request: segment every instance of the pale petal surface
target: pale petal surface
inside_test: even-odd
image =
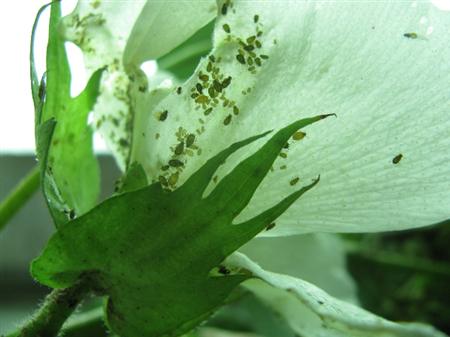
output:
[[[245,282],[243,285],[283,318],[295,332],[304,337],[445,337],[446,335],[429,326],[417,323],[395,323],[384,319],[353,305],[334,298],[314,285],[300,279],[291,276],[270,272],[263,269],[243,254],[235,253],[227,259],[227,266],[236,270],[246,270],[257,278]]]
[[[346,268],[346,252],[342,241],[337,235],[325,233],[320,234],[311,234],[283,237],[257,238],[249,242],[238,250],[266,270],[299,278],[311,283],[324,290],[331,295],[344,301],[352,303],[358,303],[356,292],[356,286]]]
[[[102,80],[99,97],[93,112],[95,125],[116,157],[119,165],[122,169],[126,167],[131,139],[131,129],[133,117],[133,103],[148,89],[145,77],[141,75],[138,69],[142,62],[152,58],[157,58],[170,51],[214,18],[217,12],[215,2],[211,0],[195,2],[169,2],[154,0],[111,1],[99,0],[86,1],[80,0],[72,13],[62,20],[61,30],[65,38],[79,46],[83,52],[86,67],[90,73],[102,67],[107,67]],[[125,70],[125,55],[130,69]],[[201,15],[193,15],[196,11]]]
[[[134,142],[131,159],[142,163],[151,180],[168,180],[175,175],[171,188],[177,187],[211,156],[233,142],[269,129],[282,127],[299,118],[325,113],[334,113],[338,116],[305,129],[306,137],[300,134],[292,141],[254,197],[242,220],[275,203],[291,191],[320,174],[322,182],[283,215],[266,235],[284,235],[315,231],[342,232],[364,232],[394,230],[427,225],[450,218],[450,115],[450,45],[448,36],[450,29],[450,13],[438,10],[429,2],[391,1],[335,1],[329,2],[307,1],[234,1],[219,5],[212,58],[205,58],[191,78],[151,109],[138,111],[141,131]],[[239,153],[218,172],[217,181],[245,154]]]

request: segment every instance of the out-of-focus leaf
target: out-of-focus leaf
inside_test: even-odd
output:
[[[317,180],[291,194],[274,206],[253,218],[238,224],[233,224],[234,219],[247,205],[288,139],[299,129],[327,116],[319,116],[298,121],[279,131],[256,152],[240,163],[220,182],[210,194],[204,197],[204,193],[218,167],[237,150],[267,135],[267,132],[234,144],[210,159],[179,188],[172,192],[165,188],[165,181],[111,198],[83,216],[74,220],[70,226],[63,226],[50,240],[42,255],[32,263],[32,273],[39,282],[54,288],[68,288],[82,276],[93,289],[109,297],[106,309],[107,319],[113,331],[123,337],[175,335],[187,332],[206,318],[225,301],[231,291],[248,276],[241,274],[231,274],[219,264],[230,254],[256,235],[281,214],[304,193],[316,185]]]

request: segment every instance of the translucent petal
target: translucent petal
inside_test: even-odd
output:
[[[249,271],[257,278],[245,282],[244,286],[251,291],[284,319],[295,332],[304,337],[416,337],[445,337],[446,335],[427,325],[416,323],[397,323],[386,320],[349,303],[336,299],[314,285],[300,279],[291,276],[269,272],[263,269],[244,255],[236,252],[228,260],[227,265],[232,268]]]
[[[315,231],[338,232],[364,232],[394,230],[427,225],[450,218],[450,120],[448,111],[450,100],[450,46],[447,39],[450,28],[450,13],[438,10],[430,2],[386,1],[333,2],[301,1],[278,2],[232,1],[221,5],[216,25],[213,58],[205,58],[191,78],[161,101],[151,110],[138,111],[146,134],[133,149],[132,158],[142,163],[149,177],[154,180],[161,175],[169,160],[176,158],[184,163],[179,185],[211,156],[232,142],[273,128],[277,129],[299,118],[325,113],[334,113],[338,116],[311,126],[296,136],[259,189],[242,219],[247,218],[277,201],[302,184],[307,184],[320,173],[321,183],[279,218],[274,229],[264,234],[269,235],[285,235]],[[195,142],[181,154],[175,153],[177,146],[190,134],[195,134]],[[240,152],[217,173],[217,181],[246,154]],[[160,122],[157,116],[166,111],[167,118]]]
[[[299,278],[316,285],[331,295],[347,302],[356,303],[358,302],[356,294],[356,285],[346,269],[346,259],[344,247],[339,237],[333,234],[321,233],[323,234],[310,234],[285,237],[257,238],[251,241],[238,250],[247,256],[266,270]]]

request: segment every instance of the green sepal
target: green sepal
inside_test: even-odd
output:
[[[96,204],[100,189],[100,174],[97,161],[93,153],[92,142],[92,130],[87,121],[89,113],[92,109],[98,95],[101,76],[103,70],[99,70],[93,74],[86,87],[80,95],[74,98],[70,97],[70,88],[71,76],[63,40],[60,36],[58,30],[61,15],[60,2],[56,1],[51,4],[51,9],[49,29],[49,37],[47,49],[47,62],[46,81],[42,80],[38,87],[37,82],[37,75],[35,70],[33,52],[31,52],[31,77],[33,98],[35,102],[36,115],[35,120],[37,151],[38,159],[41,163],[43,189],[46,200],[56,226],[63,224],[77,215],[83,214]],[[41,126],[45,124],[50,120],[54,121],[51,139],[41,139]],[[34,27],[32,41],[34,40],[35,29]],[[38,15],[43,11],[43,7]]]
[[[315,185],[317,181],[295,192],[265,212],[243,223],[234,225],[233,220],[245,207],[291,135],[300,128],[320,120],[327,116],[320,116],[296,122],[274,134],[259,150],[239,164],[226,176],[208,196],[202,197],[216,170],[232,153],[265,136],[267,132],[234,144],[212,158],[186,181],[181,187],[172,192],[166,190],[158,183],[112,197],[72,222],[70,226],[62,226],[50,240],[42,255],[32,263],[32,274],[40,282],[55,289],[69,287],[81,277],[85,277],[96,292],[109,297],[106,307],[107,321],[114,332],[124,337],[145,336],[174,336],[188,331],[205,319],[225,301],[232,290],[250,276],[242,274],[234,274],[218,266],[226,257],[257,234],[280,215],[300,196]]]

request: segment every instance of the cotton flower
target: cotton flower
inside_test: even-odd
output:
[[[94,110],[98,128],[103,134],[123,169],[136,162],[142,165],[150,182],[159,182],[168,189],[175,190],[210,158],[234,142],[271,129],[277,130],[299,119],[322,114],[333,114],[337,116],[312,125],[293,136],[239,220],[247,220],[320,175],[322,181],[283,214],[272,228],[261,235],[278,236],[318,232],[369,232],[397,230],[428,225],[450,218],[450,174],[450,119],[447,111],[450,107],[450,51],[448,36],[450,29],[450,13],[441,11],[429,2],[319,1],[227,1],[216,4],[212,1],[186,2],[79,2],[74,13],[64,19],[63,28],[66,37],[79,45],[85,53],[86,65],[92,70],[107,66],[99,99]],[[228,259],[229,268],[246,269],[259,279],[245,285],[278,310],[298,333],[307,336],[373,336],[382,333],[387,336],[441,336],[439,332],[421,325],[402,325],[386,321],[331,297],[314,286],[295,277],[267,272],[239,252]],[[152,85],[138,67],[146,60],[155,59],[170,51],[216,16],[213,50],[201,62],[188,80],[178,85]],[[210,190],[238,163],[263,144],[264,139],[252,146],[239,151],[218,170]]]

